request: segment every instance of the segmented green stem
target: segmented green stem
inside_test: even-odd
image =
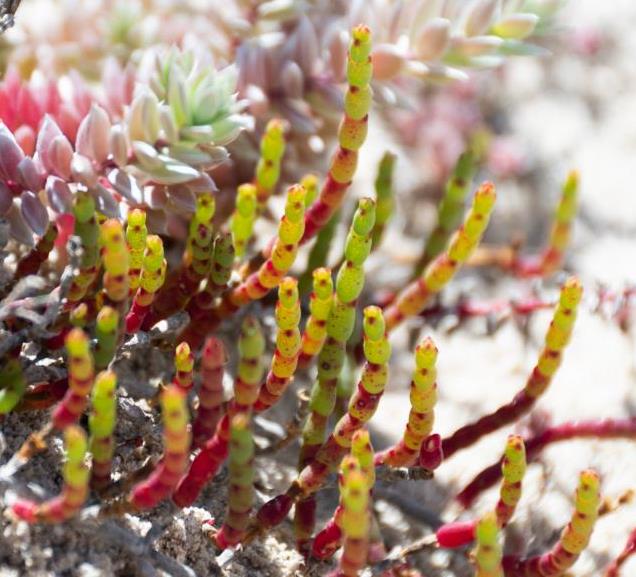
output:
[[[250,183],[246,183],[239,186],[237,190],[236,207],[230,219],[230,228],[236,257],[239,261],[245,254],[248,244],[253,232],[253,227],[257,212],[257,191],[256,186]]]
[[[121,222],[116,219],[109,219],[104,222],[101,227],[102,262],[104,269],[103,283],[106,296],[113,303],[120,304],[125,302],[129,295],[129,254]]]
[[[344,117],[339,129],[338,136],[339,147],[332,159],[329,171],[318,198],[308,210],[305,219],[305,229],[302,243],[310,240],[330,220],[342,203],[345,193],[353,178],[357,166],[358,152],[367,137],[368,115],[372,98],[372,91],[369,84],[372,76],[373,67],[371,57],[371,31],[366,25],[359,25],[352,29],[347,66],[347,77],[348,87],[344,101]]]
[[[375,181],[376,203],[376,221],[372,235],[372,246],[374,249],[380,244],[387,224],[393,214],[394,206],[393,175],[396,157],[392,152],[385,152],[379,164],[377,176]]]
[[[98,312],[95,330],[97,340],[97,344],[94,352],[95,366],[97,370],[102,370],[106,369],[114,357],[117,346],[118,340],[119,315],[117,311],[109,306],[105,306]]]
[[[128,215],[126,230],[126,238],[129,254],[129,266],[130,294],[131,298],[135,293],[139,286],[141,273],[146,245],[147,234],[146,221],[146,212],[140,209],[133,209]]]
[[[263,206],[271,195],[275,188],[280,176],[281,161],[285,151],[284,124],[282,120],[278,119],[273,119],[268,122],[261,140],[260,147],[261,156],[256,167],[255,182],[257,190],[257,199],[260,206]]]
[[[499,527],[505,527],[512,517],[519,501],[521,497],[522,489],[522,483],[526,468],[526,459],[525,446],[522,437],[518,435],[510,435],[508,438],[502,462],[502,482],[500,490],[500,496],[495,511]]]
[[[460,225],[464,210],[464,206],[472,181],[476,166],[474,155],[470,150],[460,156],[449,179],[446,184],[444,194],[438,206],[437,219],[435,227],[428,238],[426,245],[413,273],[414,278],[419,277],[427,265],[436,257],[443,252],[453,231]]]
[[[395,467],[412,466],[417,460],[422,444],[431,433],[434,425],[434,410],[437,399],[436,367],[437,349],[431,338],[427,337],[415,349],[415,366],[410,387],[410,398],[411,408],[408,421],[401,440],[393,447],[376,455],[376,463]]]
[[[189,461],[189,453],[191,441],[188,429],[189,419],[186,398],[183,392],[171,384],[162,391],[160,398],[162,412],[164,453],[162,459],[148,478],[135,485],[128,496],[128,502],[132,509],[141,510],[153,508],[170,496],[185,472]]]
[[[90,350],[89,340],[85,333],[79,328],[74,328],[68,334],[65,340],[65,344],[67,352],[68,382],[68,390],[63,398],[54,409],[52,415],[52,422],[54,429],[63,430],[78,421],[84,411],[93,385],[94,373],[93,359]]]
[[[501,407],[496,411],[462,427],[443,441],[443,453],[446,459],[459,450],[469,446],[482,437],[508,424],[515,422],[532,408],[539,397],[545,393],[562,361],[563,353],[569,341],[576,318],[577,309],[582,296],[582,286],[577,278],[571,277],[562,286],[560,298],[545,338],[545,344],[537,362],[524,387],[511,402]]]
[[[193,379],[194,357],[189,346],[185,341],[176,346],[174,358],[175,370],[175,375],[173,379],[173,384],[179,388],[187,396],[193,385]]]
[[[371,233],[375,219],[375,203],[371,198],[360,199],[345,246],[345,260],[341,266],[336,281],[336,294],[327,321],[326,329],[327,337],[318,359],[318,378],[312,390],[309,406],[311,412],[303,430],[303,446],[301,450],[300,467],[304,466],[323,442],[325,434],[327,421],[335,406],[337,381],[344,361],[346,343],[352,334],[355,323],[356,312],[355,305],[364,285],[364,263],[370,251],[371,245]]]
[[[74,277],[67,296],[68,302],[68,308],[72,308],[73,305],[84,298],[88,289],[96,279],[100,264],[99,249],[98,243],[100,232],[96,217],[94,200],[87,191],[80,191],[75,195],[73,210],[75,221],[75,234],[80,238],[82,246],[82,253],[78,271]]]
[[[301,314],[297,282],[293,277],[285,277],[279,286],[278,293],[278,300],[275,311],[275,318],[277,327],[276,348],[272,360],[270,369],[265,382],[261,387],[255,407],[255,411],[263,411],[274,405],[282,396],[291,382],[296,370],[301,343],[299,325]]]
[[[333,288],[333,282],[330,268],[318,268],[313,271],[313,291],[310,296],[309,310],[310,314],[303,332],[299,362],[300,366],[306,366],[321,351],[327,337],[327,323],[334,299]]]
[[[476,568],[475,577],[504,577],[504,572],[502,566],[502,549],[499,539],[499,529],[495,513],[488,513],[478,521],[475,532],[477,544],[474,557]]]
[[[249,521],[249,517],[254,498],[253,484],[254,480],[254,446],[249,416],[241,413],[232,418],[230,429],[229,469],[229,489],[227,513],[221,529],[213,537],[216,546],[222,549],[239,545],[245,536]]]
[[[563,531],[559,541],[549,552],[539,556],[521,560],[511,558],[504,560],[504,567],[507,575],[514,577],[557,577],[563,575],[576,561],[588,544],[597,519],[600,502],[600,480],[598,474],[589,468],[581,473],[575,496],[575,510],[570,521]]]
[[[139,286],[134,297],[132,306],[126,318],[126,332],[130,334],[138,331],[151,307],[156,294],[164,284],[167,265],[164,255],[163,243],[160,237],[155,235],[149,235],[146,240],[146,246],[143,258]]]
[[[115,429],[117,404],[116,391],[117,380],[114,371],[106,371],[99,373],[96,377],[91,400],[91,412],[89,416],[90,444],[90,449],[92,456],[92,470],[91,485],[98,490],[104,489],[110,485],[112,460],[114,452],[114,438],[113,434]]]
[[[17,517],[30,523],[61,523],[73,517],[80,511],[88,496],[90,471],[86,464],[87,442],[84,431],[79,426],[71,425],[64,430],[64,444],[66,459],[63,469],[63,487],[60,495],[42,503],[38,503],[28,500],[18,500],[12,507],[12,511]]]
[[[385,312],[388,330],[392,330],[406,318],[417,314],[421,311],[432,296],[440,292],[452,278],[467,259],[479,243],[488,223],[496,198],[494,186],[490,183],[483,183],[475,194],[472,206],[463,224],[452,238],[446,252],[439,255],[427,266],[421,277],[407,286],[398,296],[395,302],[390,305]]]

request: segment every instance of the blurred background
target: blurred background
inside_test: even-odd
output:
[[[492,246],[518,245],[529,252],[540,250],[549,232],[550,218],[567,172],[576,168],[581,176],[580,207],[564,268],[580,275],[589,294],[560,373],[532,416],[519,424],[516,431],[525,432],[570,419],[636,416],[636,346],[631,322],[616,323],[616,312],[593,300],[603,290],[619,292],[636,282],[636,193],[634,182],[636,140],[636,3],[628,0],[571,0],[562,6],[533,40],[536,50],[528,57],[512,57],[493,69],[468,71],[455,81],[450,71],[441,83],[415,77],[378,84],[368,140],[363,150],[353,196],[362,196],[372,190],[377,164],[386,150],[396,153],[396,211],[381,247],[369,264],[370,283],[389,290],[404,286],[435,219],[436,206],[457,157],[469,144],[483,151],[478,180],[491,179],[497,183],[499,201],[485,241]],[[241,12],[241,2],[134,2],[23,0],[17,15],[17,26],[4,35],[0,49],[5,67],[27,77],[31,70],[59,75],[75,69],[97,84],[108,56],[143,67],[145,63],[136,56],[139,48],[158,39],[166,45],[174,41],[197,52],[205,45],[211,63],[228,64],[230,15]],[[258,136],[268,115],[282,113],[291,125],[292,143],[284,176],[289,182],[307,167],[322,168],[333,143],[329,138],[339,118],[328,106],[338,99],[337,84],[307,69],[321,51],[312,52],[311,42],[329,44],[333,60],[342,23],[368,17],[382,30],[384,9],[398,2],[334,2],[304,2],[299,12],[284,26],[286,48],[274,57],[262,56],[277,47],[266,26],[257,40],[247,37],[237,52],[240,95],[257,121],[230,146],[231,169],[221,167],[212,174],[230,211],[234,184],[243,181],[257,155]],[[439,347],[439,405],[436,430],[444,436],[471,419],[506,402],[522,385],[540,347],[551,313],[540,312],[521,318],[479,319],[455,327],[452,323],[426,324],[418,318],[395,333],[391,385],[373,422],[378,448],[397,440],[408,412],[407,395],[414,340],[423,332],[433,335]],[[633,443],[585,440],[550,447],[531,469],[517,519],[508,532],[508,549],[543,550],[570,516],[571,495],[579,469],[596,466],[603,476],[604,495],[617,498],[635,486],[636,456]],[[459,512],[450,500],[482,467],[496,460],[509,430],[488,437],[459,458],[448,460],[432,484],[397,484],[395,490],[407,499],[406,505],[389,497],[377,505],[391,547],[420,536],[419,520],[408,514],[409,503],[425,506],[431,513],[450,518]],[[636,506],[629,504],[600,520],[590,547],[571,573],[579,577],[595,577],[622,549],[627,533],[633,528]],[[463,296],[496,298],[555,297],[557,283],[516,282],[487,270],[462,274],[444,297],[450,303]],[[442,555],[418,557],[418,563],[434,576],[469,575],[467,561]],[[475,504],[475,511],[484,511],[493,503],[488,493]],[[636,559],[626,563],[623,575],[636,574]],[[161,223],[176,232],[179,223]],[[287,66],[293,53],[297,67]],[[341,239],[345,229],[333,233]]]

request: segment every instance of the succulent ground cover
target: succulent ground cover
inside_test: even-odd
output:
[[[409,108],[403,99],[422,99],[422,82],[461,82],[468,69],[494,66],[510,55],[538,55],[532,33],[549,25],[555,3],[477,1],[471,4],[425,2],[392,6],[384,2],[326,10],[323,3],[236,2],[236,16],[203,11],[203,29],[173,39],[143,25],[151,17],[196,18],[196,7],[139,5],[141,20],[114,12],[93,31],[99,40],[87,54],[104,73],[101,81],[69,71],[71,49],[54,60],[73,89],[41,74],[39,38],[26,32],[22,53],[15,47],[1,90],[0,173],[2,272],[0,279],[0,412],[3,451],[0,475],[7,570],[45,572],[47,552],[29,553],[39,540],[49,543],[54,571],[71,574],[205,574],[439,575],[567,576],[593,540],[595,525],[630,501],[628,494],[604,501],[603,480],[612,473],[585,461],[567,482],[572,501],[569,521],[553,534],[524,528],[534,547],[512,543],[521,505],[528,507],[527,473],[550,445],[579,439],[634,440],[636,422],[620,413],[548,424],[540,413],[555,388],[580,316],[610,309],[608,323],[628,332],[633,316],[634,289],[603,289],[564,271],[580,202],[580,172],[565,173],[539,249],[521,249],[509,237],[497,245],[482,240],[497,220],[498,186],[481,178],[490,148],[474,130],[450,166],[434,216],[415,258],[404,267],[389,244],[400,192],[400,153],[384,150],[376,167],[362,160],[365,148],[374,145],[369,119]],[[437,366],[446,353],[430,334],[450,322],[454,331],[469,331],[472,322],[485,320],[492,336],[512,317],[523,327],[539,323],[540,342],[531,367],[509,399],[476,410],[449,430],[438,412],[445,385]],[[493,435],[512,433],[497,451],[501,461],[480,463],[473,481],[441,485],[444,469],[458,462],[475,471],[472,450]],[[462,514],[410,500],[394,488],[438,486],[464,507]],[[374,448],[388,388],[404,376],[401,414],[390,416],[393,439]],[[497,290],[482,298],[452,288],[473,277],[482,295],[492,280],[526,289],[521,299]],[[386,517],[386,503],[417,518],[398,540]],[[625,551],[615,560],[598,560],[595,570],[615,576],[629,561],[633,539],[627,529]],[[78,29],[60,31],[74,50],[86,40]],[[222,29],[224,42],[208,45],[207,26]],[[287,92],[276,91],[268,74],[280,76]],[[355,197],[357,179],[375,183]],[[89,552],[55,561],[68,548]]]

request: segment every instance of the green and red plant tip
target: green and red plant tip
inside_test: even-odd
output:
[[[88,192],[79,191],[74,199],[73,212],[75,219],[74,234],[79,237],[82,249],[82,254],[77,273],[75,274],[67,296],[67,309],[71,308],[83,299],[87,291],[96,279],[99,271],[100,265],[99,245],[100,231],[95,210],[95,202]]]
[[[331,558],[341,546],[343,537],[342,528],[342,516],[344,508],[342,497],[343,486],[346,475],[349,471],[359,469],[366,477],[369,492],[371,492],[375,483],[375,475],[374,452],[371,444],[369,432],[365,429],[360,429],[353,434],[350,455],[344,457],[340,465],[339,484],[341,495],[340,502],[333,516],[321,531],[317,533],[311,545],[311,556],[322,561]]]
[[[131,334],[139,331],[147,315],[150,310],[156,294],[164,284],[167,265],[164,255],[163,243],[160,237],[156,235],[147,235],[138,287],[133,299],[132,305],[125,319],[126,333]]]
[[[229,472],[229,488],[227,512],[224,522],[219,531],[212,536],[213,543],[220,549],[233,548],[242,542],[246,534],[250,518],[249,518],[254,498],[254,446],[249,415],[240,413],[233,417],[230,425]]]
[[[510,435],[507,441],[501,468],[503,480],[501,485],[499,499],[494,511],[496,522],[499,528],[504,528],[508,523],[513,515],[521,496],[522,482],[526,468],[526,459],[525,448],[522,438],[517,435]],[[438,546],[446,548],[460,547],[468,544],[474,540],[479,521],[458,521],[443,525],[435,533]]]
[[[458,451],[471,445],[484,436],[514,422],[529,411],[546,391],[561,363],[564,350],[569,342],[576,318],[578,306],[582,296],[582,286],[577,278],[571,277],[564,284],[561,290],[560,299],[545,337],[544,347],[535,366],[522,390],[518,392],[511,402],[470,424],[463,426],[443,441],[443,450],[444,458],[448,458]]]
[[[305,217],[305,227],[302,243],[314,237],[317,233],[331,218],[339,208],[356,171],[359,150],[364,143],[367,133],[369,111],[372,99],[372,91],[370,84],[373,71],[371,56],[371,31],[366,25],[360,25],[353,28],[347,63],[347,76],[348,88],[344,98],[344,117],[338,132],[338,147],[332,159],[328,174],[318,197],[309,208]]]
[[[74,328],[68,334],[65,341],[67,354],[68,378],[68,389],[53,411],[51,419],[54,428],[61,431],[70,425],[78,422],[88,404],[88,398],[93,386],[94,372],[94,365],[89,340],[85,333],[80,328]]]
[[[159,321],[185,308],[190,300],[196,292],[201,282],[207,277],[212,263],[213,249],[213,220],[216,210],[216,202],[213,194],[206,192],[197,197],[195,211],[190,223],[187,241],[180,269],[169,277],[153,299],[151,312],[145,317],[142,327],[146,331]]]
[[[462,225],[452,237],[446,250],[429,263],[419,278],[407,286],[386,309],[385,314],[388,330],[392,330],[406,319],[421,312],[430,299],[444,288],[470,256],[479,243],[487,227],[495,202],[496,197],[494,185],[488,182],[481,185],[475,194],[472,205]]]
[[[172,384],[179,388],[186,396],[192,388],[193,384],[194,354],[193,356],[190,347],[185,341],[176,346],[174,359],[175,373]]]
[[[118,219],[108,219],[101,226],[102,262],[104,269],[103,281],[105,297],[115,305],[120,305],[127,301],[130,289],[129,282],[129,253],[122,225]]]
[[[436,364],[438,350],[431,338],[426,337],[415,349],[415,367],[410,387],[410,400],[411,408],[407,424],[400,440],[396,445],[376,455],[376,465],[386,464],[393,467],[412,466],[417,460],[424,442],[431,434],[434,423],[434,408],[437,401]]]
[[[283,121],[275,118],[269,121],[265,128],[260,144],[260,151],[261,155],[256,167],[255,179],[256,197],[259,206],[264,206],[269,198],[272,194],[280,177],[281,165],[281,161],[285,151],[285,127]]]
[[[119,337],[119,313],[114,309],[106,305],[98,312],[95,327],[95,331],[97,342],[94,353],[95,366],[97,370],[103,370],[107,368],[114,357],[118,343]]]
[[[145,510],[153,508],[172,495],[188,466],[190,446],[189,419],[186,396],[179,388],[173,385],[169,385],[161,392],[160,401],[162,415],[164,452],[161,460],[147,479],[136,484],[131,490],[127,500],[132,510]]]
[[[310,296],[309,308],[310,314],[303,333],[299,361],[299,365],[306,366],[320,353],[327,337],[327,323],[334,299],[331,270],[327,268],[318,268],[313,271],[313,290]]]
[[[557,577],[563,575],[572,567],[589,543],[598,515],[598,511],[601,503],[600,494],[600,480],[598,475],[594,470],[588,469],[580,474],[578,487],[575,494],[575,510],[569,523],[563,530],[558,543],[549,551],[541,555],[524,559],[512,557],[504,558],[503,563],[505,574],[514,577]]]
[[[116,389],[117,381],[115,373],[111,371],[103,371],[96,376],[91,399],[91,412],[89,416],[90,444],[90,451],[92,456],[91,485],[95,490],[100,491],[106,489],[111,483],[112,462],[115,448],[114,431],[116,423],[117,403]]]
[[[370,503],[369,480],[359,466],[355,468],[350,468],[344,475],[341,498],[342,504],[341,526],[343,535],[343,550],[338,569],[334,574],[337,577],[357,577],[366,566],[369,545],[370,519]]]
[[[70,425],[64,429],[64,444],[66,459],[63,469],[63,486],[60,495],[41,503],[21,499],[14,503],[11,510],[15,516],[30,523],[61,523],[76,516],[79,512],[87,499],[89,491],[90,470],[86,463],[87,453],[87,440],[84,431],[76,425]]]
[[[285,277],[279,286],[278,291],[278,300],[275,310],[275,319],[277,327],[276,346],[267,378],[260,388],[259,395],[254,408],[258,413],[271,407],[282,397],[292,380],[297,366],[301,343],[301,336],[299,328],[301,313],[298,291],[298,282],[293,277]]]
[[[257,190],[256,186],[250,183],[246,183],[239,186],[237,190],[235,210],[230,220],[230,227],[236,258],[239,260],[244,257],[248,245],[253,233],[254,222],[257,215]]]
[[[475,534],[477,545],[474,553],[475,573],[475,577],[504,577],[504,573],[502,565],[502,549],[499,539],[499,529],[495,513],[488,513],[476,523]]]
[[[139,286],[147,240],[146,214],[143,210],[136,208],[131,211],[128,215],[126,227],[126,238],[129,254],[129,272],[130,296],[133,297]]]

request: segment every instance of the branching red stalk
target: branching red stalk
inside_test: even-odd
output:
[[[609,419],[574,422],[568,422],[547,429],[535,436],[525,440],[527,458],[528,462],[535,460],[546,446],[559,442],[575,439],[590,438],[608,440],[625,439],[636,440],[636,418],[626,418],[624,419]],[[491,487],[498,482],[501,476],[501,460],[482,470],[455,498],[465,507],[469,507],[479,495],[483,491]]]

